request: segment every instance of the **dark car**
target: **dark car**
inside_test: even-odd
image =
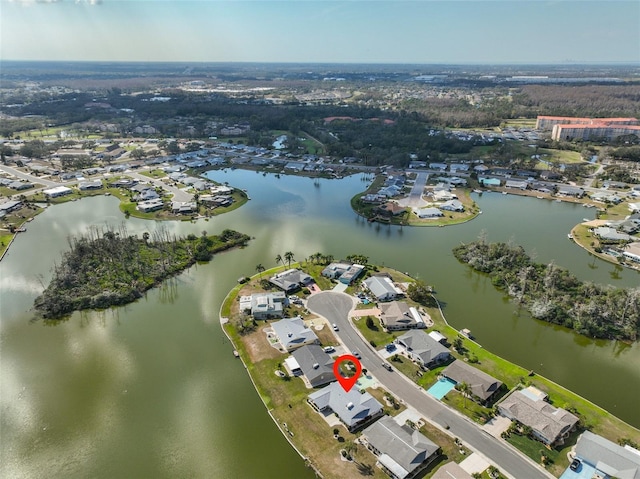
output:
[[[389,371],[393,371],[393,369],[391,365],[385,362],[386,363],[382,363],[382,366]]]
[[[573,471],[577,471],[581,464],[580,460],[578,459],[574,459],[570,465],[570,469]]]

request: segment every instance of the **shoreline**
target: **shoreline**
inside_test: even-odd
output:
[[[640,429],[623,421],[619,418],[593,402],[546,377],[534,372],[535,379],[542,383],[543,387],[551,388],[551,394],[567,397],[569,403],[574,402],[569,398],[575,398],[575,406],[583,410],[584,418],[589,428],[593,427],[594,419],[602,418],[595,429],[607,430],[607,423],[617,423],[621,429],[616,429],[617,433],[624,436],[640,437]],[[277,419],[273,416],[272,410],[266,405],[270,398],[269,391],[260,392],[250,369],[245,361],[245,356],[249,357],[245,345],[241,342],[237,344],[225,327],[230,323],[230,318],[223,316],[225,306],[233,304],[233,298],[237,296],[243,285],[238,285],[230,290],[221,304],[219,312],[219,318],[221,326],[225,335],[239,355],[254,387],[270,416],[287,440],[309,467],[313,468],[316,473],[322,477],[322,472],[318,470],[311,460],[300,451],[286,432],[281,428]],[[500,361],[525,371],[522,367],[490,352],[474,340],[462,335],[459,330],[450,325],[446,318],[438,300],[436,298],[436,305],[446,328],[470,342],[477,347]],[[414,382],[408,377],[400,372],[407,381]],[[590,411],[584,412],[584,405],[588,405]],[[359,330],[353,325],[355,331],[362,336]],[[517,449],[519,453],[525,455],[522,450]],[[258,275],[253,275],[251,279],[255,279]],[[399,397],[399,401],[403,402],[403,398]],[[452,411],[459,412],[454,407]],[[263,392],[267,397],[262,397]],[[394,394],[393,390],[388,392]]]

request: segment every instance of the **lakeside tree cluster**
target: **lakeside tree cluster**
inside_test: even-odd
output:
[[[151,233],[144,233],[141,238],[128,234],[125,227],[121,226],[116,230],[110,227],[104,229],[92,228],[86,234],[69,238],[69,250],[63,253],[61,262],[55,265],[51,281],[44,291],[34,302],[35,309],[43,317],[49,319],[61,318],[75,311],[89,309],[101,309],[129,303],[141,297],[144,292],[186,269],[197,261],[209,261],[215,253],[246,244],[250,238],[242,233],[226,229],[220,235],[208,236],[204,230],[201,236],[178,237],[161,228]]]
[[[495,286],[503,290],[522,305],[535,318],[574,329],[579,333],[589,337],[636,341],[640,327],[640,288],[628,289],[597,285],[591,282],[582,282],[567,270],[559,267],[552,262],[548,265],[533,262],[522,247],[501,243],[487,243],[480,240],[458,246],[453,249],[454,256],[477,271],[488,274]]]

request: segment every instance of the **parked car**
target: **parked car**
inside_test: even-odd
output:
[[[324,352],[327,353],[335,352],[335,348],[332,346],[327,346],[323,348]]]
[[[577,471],[581,464],[580,460],[576,458],[577,459],[574,459],[570,465],[570,469],[573,471]]]
[[[393,371],[393,369],[391,365],[385,362],[381,364],[383,365],[382,366],[389,371]]]

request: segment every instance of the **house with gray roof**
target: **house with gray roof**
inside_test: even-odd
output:
[[[440,205],[439,204],[440,209],[450,211],[459,212],[463,212],[465,208],[464,209],[464,205],[460,201],[456,199],[452,199]]]
[[[288,303],[285,293],[278,291],[279,292],[265,293],[261,293],[251,294],[248,304],[250,312],[254,319],[263,320],[277,318],[282,318],[284,314],[284,308]]]
[[[408,357],[423,367],[428,367],[431,365],[441,363],[450,358],[450,352],[447,348],[423,331],[419,330],[411,330],[394,340],[405,348]]]
[[[579,422],[579,418],[564,409],[552,406],[547,400],[547,395],[532,386],[524,389],[515,391],[498,404],[498,410],[501,415],[530,427],[534,437],[549,446],[562,443]]]
[[[415,209],[414,212],[418,217],[422,219],[431,218],[443,217],[444,215],[440,209],[433,207],[428,207],[424,208]]]
[[[629,446],[620,446],[604,438],[589,431],[585,431],[580,436],[574,448],[575,457],[585,463],[590,465],[595,468],[595,474],[604,478],[615,477],[621,479],[636,479],[640,478],[640,451]]]
[[[102,189],[103,187],[102,181],[99,179],[94,179],[96,180],[80,182],[78,185],[79,189],[84,191]]]
[[[381,311],[380,320],[383,327],[390,331],[395,330],[405,330],[409,329],[422,328],[427,327],[416,309],[409,306],[406,302],[398,301],[393,301],[388,303],[383,303],[378,306]]]
[[[310,344],[299,348],[291,353],[295,359],[302,373],[305,377],[311,387],[315,388],[320,387],[336,380],[333,370],[334,360],[324,351],[322,347],[316,344]]]
[[[505,184],[506,189],[507,188],[511,188],[525,190],[527,189],[528,184],[526,181],[518,180],[507,180]]]
[[[442,371],[442,375],[458,383],[465,383],[469,385],[472,398],[482,404],[488,404],[495,398],[503,383],[484,372],[462,361],[456,360]]]
[[[565,196],[571,196],[575,197],[580,198],[585,195],[585,190],[579,187],[572,186],[568,185],[559,185],[557,191],[558,195]]]
[[[363,283],[372,294],[380,301],[390,301],[398,297],[403,295],[402,291],[394,285],[392,280],[387,276],[373,276],[366,279]]]
[[[336,414],[341,421],[347,428],[351,432],[361,427],[374,420],[383,414],[383,407],[371,394],[366,391],[362,393],[355,387],[346,392],[338,382],[334,382],[329,385],[309,395],[308,400],[309,404],[321,413],[327,414],[332,412]]]
[[[323,269],[322,274],[324,276],[331,279],[335,279],[344,284],[350,284],[364,271],[365,267],[359,264],[354,264],[347,262],[341,262],[339,263],[333,262]]]
[[[613,228],[609,227],[598,227],[593,229],[593,234],[604,240],[613,241],[629,241],[635,239],[629,235],[624,233],[620,233]]]
[[[384,416],[365,429],[361,436],[367,447],[371,451],[377,456],[377,465],[391,477],[395,479],[409,479],[416,475],[438,456],[440,447],[422,434],[408,426],[400,426],[391,416]]]
[[[308,344],[319,344],[319,340],[316,334],[309,328],[305,325],[301,317],[285,318],[271,324],[272,329],[281,346],[282,350],[287,351],[291,351]]]
[[[283,272],[276,274],[269,279],[269,282],[288,293],[296,291],[302,287],[313,283],[313,278],[309,275],[298,269],[290,269]]]
[[[454,462],[448,462],[442,466],[432,475],[432,479],[473,479],[473,477],[467,472],[458,464]]]

